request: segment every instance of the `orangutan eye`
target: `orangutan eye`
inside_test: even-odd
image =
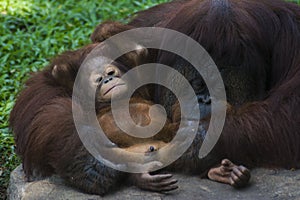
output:
[[[114,70],[110,70],[107,74],[107,75],[111,76],[115,74],[115,71]]]

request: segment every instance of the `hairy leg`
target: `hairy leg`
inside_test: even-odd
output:
[[[222,160],[222,161],[220,166],[213,168],[210,169],[208,173],[208,178],[211,180],[223,183],[228,184],[234,187],[243,187],[247,185],[251,177],[250,172],[248,169],[241,165],[239,166],[236,165],[229,160],[227,159]]]

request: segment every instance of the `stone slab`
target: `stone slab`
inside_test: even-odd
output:
[[[179,189],[176,190],[167,194],[163,194],[143,191],[133,186],[131,187],[123,187],[115,193],[102,197],[95,195],[89,195],[81,192],[64,184],[63,180],[55,176],[45,179],[27,183],[21,166],[18,166],[11,174],[10,184],[8,190],[8,199],[11,200],[53,200],[96,200],[100,199],[117,200],[138,200],[142,199],[153,200],[177,200],[188,199],[186,200],[200,199],[225,200],[223,199],[238,200],[242,199],[248,200],[289,199],[300,200],[300,171],[278,170],[256,169],[252,171],[252,177],[249,186],[243,189],[238,190],[226,185],[195,177],[176,174],[174,175],[178,180]]]

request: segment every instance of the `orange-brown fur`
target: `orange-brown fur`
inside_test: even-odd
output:
[[[178,127],[178,123],[171,123],[171,121],[167,119],[166,123],[161,131],[152,137],[150,138],[140,138],[131,136],[124,132],[119,128],[114,120],[111,110],[110,104],[109,106],[101,108],[97,114],[99,123],[100,123],[101,127],[109,139],[118,146],[123,148],[132,146],[138,143],[146,143],[152,141],[157,141],[170,142],[176,133]],[[130,101],[129,107],[129,111],[133,121],[137,124],[141,126],[145,126],[150,124],[151,120],[149,113],[149,110],[153,103],[140,97],[132,97]],[[158,117],[160,116],[155,116]]]

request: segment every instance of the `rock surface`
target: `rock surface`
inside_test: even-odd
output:
[[[29,183],[25,181],[23,171],[21,165],[12,172],[11,176],[10,185],[8,189],[8,196],[10,200],[41,200],[69,200],[96,200],[101,199],[122,200],[126,199],[131,200],[145,199],[150,200],[174,200],[185,199],[189,200],[196,199],[208,199],[217,200],[230,199],[234,200],[247,199],[251,200],[284,199],[300,199],[300,171],[295,171],[279,170],[279,171],[263,169],[256,169],[252,171],[252,176],[250,185],[248,187],[241,190],[237,190],[227,185],[221,184],[204,179],[176,174],[175,176],[179,181],[179,189],[173,192],[166,194],[162,194],[142,191],[134,187],[123,187],[118,191],[103,198],[99,196],[86,194],[64,185],[63,181],[59,177],[54,177]]]

